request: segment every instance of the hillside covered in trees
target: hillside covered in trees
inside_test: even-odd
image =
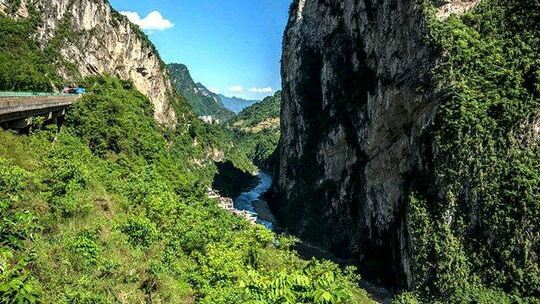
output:
[[[151,99],[143,92],[150,81],[159,86],[159,82],[140,67],[118,65],[118,74],[101,75],[98,66],[89,67],[94,76],[61,58],[60,48],[78,37],[84,42],[86,35],[106,35],[100,31],[104,25],[135,28],[113,10],[106,1],[58,1],[24,1],[11,2],[8,13],[0,13],[1,90],[55,90],[65,83],[76,82],[87,89],[87,94],[69,109],[64,126],[59,130],[56,125],[42,126],[43,121],[37,118],[30,134],[22,135],[10,130],[0,130],[0,302],[7,303],[373,303],[355,283],[357,278],[353,269],[342,270],[331,262],[301,260],[291,247],[295,240],[274,233],[223,210],[217,200],[209,198],[207,193],[217,171],[215,161],[228,161],[238,168],[245,168],[251,165],[245,154],[235,148],[234,139],[220,127],[199,121],[182,95],[171,90],[166,101],[172,108],[171,117],[155,115],[164,100],[150,92]],[[56,7],[69,10],[62,22],[67,25],[87,15],[85,9],[96,8],[106,18],[91,31],[80,30],[79,36],[63,35],[64,26],[43,21],[50,16],[47,11]],[[146,65],[151,65],[159,56],[144,34],[137,30],[138,41],[131,35],[127,51],[137,53],[132,48],[142,48]],[[45,49],[36,38],[38,32],[47,32],[52,24],[58,39],[49,41]],[[122,70],[136,71],[131,79],[123,79]],[[142,73],[151,79],[144,83],[139,82]],[[158,78],[169,79],[164,68]],[[112,57],[103,67],[116,64]],[[167,91],[170,83],[156,89]],[[73,77],[63,73],[67,69],[73,71]],[[106,45],[96,51],[109,52]]]
[[[218,95],[210,91],[200,83],[195,83],[191,76],[187,67],[182,64],[171,64],[167,65],[172,81],[179,93],[183,95],[188,103],[192,106],[194,112],[200,116],[210,116],[219,121],[222,122],[229,120],[234,116],[234,112],[226,108]]]
[[[0,244],[0,299],[6,303],[114,303],[162,302],[173,303],[246,303],[250,301],[279,301],[286,298],[311,302],[321,298],[370,302],[364,293],[354,286],[352,273],[345,275],[332,263],[302,261],[289,247],[292,241],[234,216],[219,208],[216,202],[207,198],[206,187],[211,181],[215,169],[211,162],[197,165],[202,160],[208,160],[207,148],[223,145],[222,139],[213,135],[203,124],[173,131],[164,129],[153,120],[151,103],[129,83],[112,78],[98,78],[87,79],[86,85],[90,93],[70,111],[66,127],[58,134],[54,126],[27,136],[19,136],[7,131],[0,131],[0,210],[2,214]]]
[[[281,98],[281,92],[279,91],[272,96],[267,97],[262,101],[242,110],[235,118],[228,122],[228,128],[232,131],[235,136],[237,148],[248,156],[256,165],[265,170],[270,170],[273,154],[276,149],[280,136],[280,120]]]

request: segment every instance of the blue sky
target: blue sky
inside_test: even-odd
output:
[[[254,99],[260,99],[280,88],[280,65],[282,36],[287,20],[290,0],[166,0],[152,1],[110,0],[112,6],[119,11],[130,12],[130,20],[136,20],[145,30],[158,49],[165,63],[183,63],[187,65],[195,81],[200,82],[209,88],[225,95]]]

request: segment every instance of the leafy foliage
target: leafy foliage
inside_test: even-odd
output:
[[[21,203],[26,196],[26,191],[32,188],[33,182],[33,176],[30,172],[18,167],[10,166],[7,161],[0,159],[0,215],[2,219],[0,223],[0,300],[5,303],[13,302],[24,303],[36,303],[37,288],[35,281],[26,269],[28,262],[28,258],[24,256],[18,256],[18,250],[24,249],[24,241],[39,229],[34,215],[24,210],[21,210],[16,206]]]
[[[305,268],[297,271],[290,275],[280,275],[274,279],[268,280],[253,272],[250,275],[254,277],[253,282],[247,286],[249,293],[254,300],[247,303],[288,303],[292,304],[303,303],[355,303],[362,302],[366,295],[363,293],[351,293],[345,286],[349,283],[343,278],[337,278],[334,274],[337,270],[335,265],[328,264],[319,264],[313,263]]]
[[[448,97],[442,102],[433,130],[437,152],[433,160],[437,189],[425,189],[413,194],[410,201],[410,215],[415,258],[414,265],[420,295],[425,301],[441,303],[536,303],[540,294],[540,230],[537,221],[540,217],[540,145],[532,130],[537,128],[540,107],[539,48],[540,29],[538,22],[540,8],[537,1],[492,1],[483,1],[474,11],[461,17],[452,16],[444,21],[430,20],[431,43],[444,54],[444,60],[434,72],[434,82],[442,84],[443,95]]]
[[[31,17],[24,19],[16,20],[0,15],[0,56],[0,90],[7,91],[51,91],[54,83],[58,83],[60,80],[49,57],[41,50],[39,46],[32,37],[35,32],[38,25],[38,21],[35,17]]]
[[[146,217],[135,217],[127,220],[125,224],[121,225],[120,230],[128,236],[129,241],[133,246],[148,247],[152,244],[152,242],[158,238],[158,231],[155,224]]]
[[[280,136],[280,126],[281,92],[278,91],[274,96],[267,97],[264,100],[249,107],[240,112],[235,118],[228,123],[230,129],[235,133],[239,150],[244,152],[253,162],[264,169],[270,169],[271,158],[278,144]]]
[[[222,130],[200,123],[195,119],[172,130],[163,128],[154,122],[150,102],[128,83],[109,77],[97,77],[86,80],[89,93],[70,109],[66,125],[60,133],[52,129],[42,130],[28,136],[18,136],[0,130],[0,245],[0,298],[7,303],[142,303],[282,303],[289,300],[298,303],[371,303],[366,294],[355,286],[355,277],[328,262],[303,261],[289,248],[291,241],[228,213],[205,195],[216,171],[209,156],[230,138]]]
[[[188,69],[185,65],[179,64],[169,64],[167,67],[169,71],[172,81],[176,88],[186,99],[188,103],[192,106],[195,113],[200,116],[211,116],[216,118],[223,122],[231,119],[234,115],[234,113],[226,108],[222,103],[219,96],[211,92],[199,83],[196,84],[191,77]]]

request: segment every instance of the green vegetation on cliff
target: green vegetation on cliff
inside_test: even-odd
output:
[[[370,303],[365,293],[357,288],[351,271],[344,273],[335,265],[328,262],[303,261],[290,249],[291,241],[276,235],[260,226],[255,226],[222,210],[215,201],[207,198],[206,189],[216,170],[209,156],[221,139],[213,137],[197,119],[181,124],[174,130],[161,128],[153,119],[151,103],[128,82],[115,79],[98,77],[86,80],[89,93],[69,111],[66,125],[60,133],[50,127],[25,137],[0,130],[0,303],[164,303]]]
[[[32,15],[30,18],[16,20],[3,16],[0,12],[0,91],[52,91],[52,85],[60,82],[60,79],[52,62],[50,57],[46,51],[42,50],[32,37],[38,25],[39,20]]]
[[[442,92],[446,97],[435,120],[433,134],[438,152],[433,160],[434,176],[426,178],[437,180],[437,187],[417,187],[410,201],[411,232],[413,241],[413,263],[417,293],[425,302],[446,303],[539,303],[540,293],[540,157],[540,22],[540,4],[533,0],[517,1],[485,0],[475,10],[460,17],[452,16],[444,21],[430,20],[431,41],[444,55],[444,60],[434,72],[435,82],[444,84]],[[402,300],[415,302],[409,293]]]
[[[262,101],[251,106],[240,112],[234,119],[229,122],[229,128],[234,132],[239,150],[244,152],[257,165],[264,169],[269,169],[272,156],[278,144],[280,136],[280,119],[281,97],[281,92],[278,91],[274,96],[269,96]]]
[[[218,95],[211,92],[200,83],[195,83],[192,78],[187,67],[181,64],[168,64],[168,69],[173,83],[178,91],[184,96],[188,103],[192,106],[195,113],[200,116],[211,116],[221,121],[225,121],[231,119],[235,113],[227,109],[222,103]]]

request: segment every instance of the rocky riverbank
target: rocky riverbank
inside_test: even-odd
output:
[[[226,197],[221,196],[219,192],[211,188],[207,188],[207,194],[209,198],[214,199],[218,201],[218,205],[223,209],[239,217],[244,218],[250,222],[255,224],[257,221],[257,217],[253,213],[243,210],[239,210],[234,207],[234,203],[233,199]]]

